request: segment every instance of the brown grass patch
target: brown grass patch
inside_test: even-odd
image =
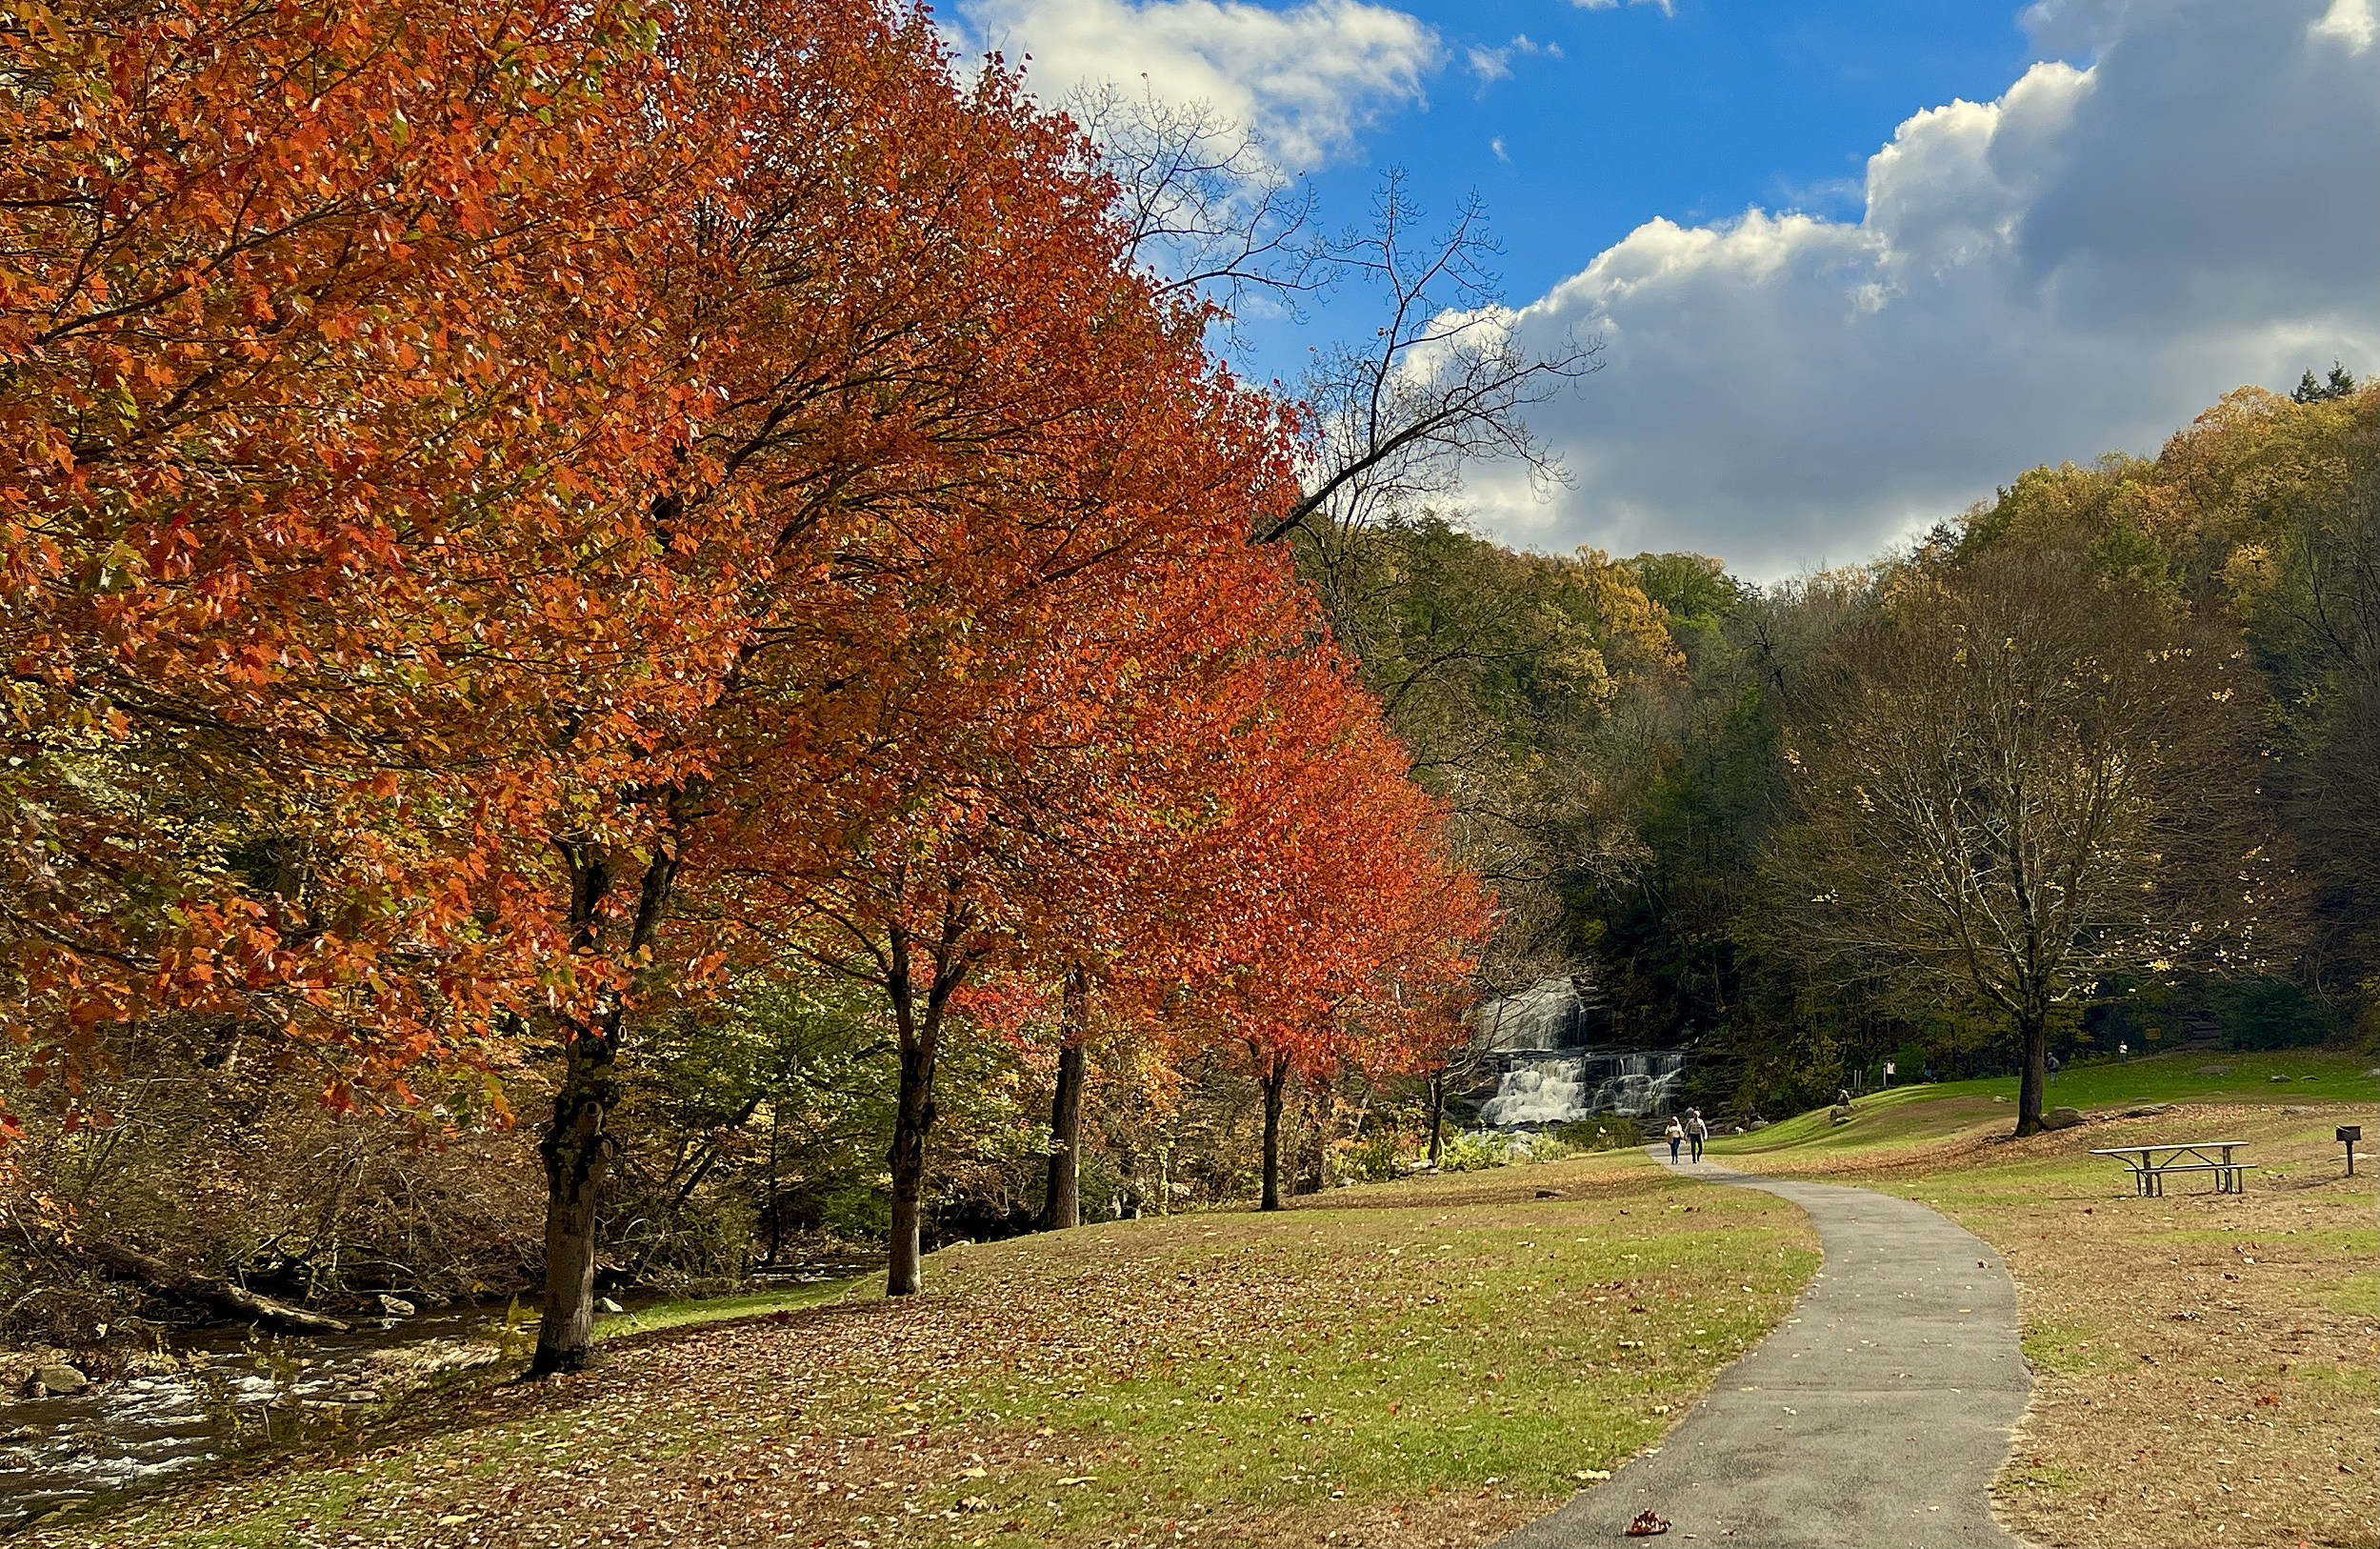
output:
[[[2331,1127],[2371,1118],[2363,1104],[2319,1104],[2288,1114],[2264,1106],[2205,1105],[2011,1141],[2002,1127],[1802,1166],[1784,1157],[1759,1158],[1761,1167],[1838,1176],[1933,1204],[1995,1246],[2015,1277],[2035,1393],[1994,1501],[2010,1528],[2037,1544],[2070,1545],[2375,1545],[2380,1319],[2375,1318],[2375,1179],[2363,1170],[2350,1181]],[[2206,1174],[2171,1180],[2167,1198],[2136,1198],[2120,1162],[2087,1155],[2094,1147],[2205,1137],[2244,1141],[2243,1158],[2259,1163],[2243,1196],[2217,1196]]]

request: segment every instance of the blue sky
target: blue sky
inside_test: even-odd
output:
[[[1531,421],[1573,475],[1550,492],[1494,465],[1467,470],[1461,513],[1486,533],[1532,548],[1697,549],[1761,579],[1864,558],[2044,462],[2141,452],[2234,386],[2288,387],[2305,366],[2380,367],[2380,30],[2372,0],[2035,0],[2034,4],[1699,0],[958,0],[944,15],[969,43],[1032,56],[1028,78],[1052,98],[1078,82],[1111,80],[1212,105],[1256,129],[1282,170],[1312,180],[1330,226],[1361,220],[1383,167],[1403,165],[1418,198],[1439,211],[1477,190],[1503,244],[1501,296],[1523,341],[1581,332],[1606,341],[1606,369]],[[1309,347],[1369,328],[1367,298],[1349,293],[1313,308],[1302,323],[1250,320],[1239,362],[1253,374],[1293,376]]]
[[[1449,58],[1423,103],[1387,116],[1363,137],[1361,151],[1313,174],[1327,211],[1342,222],[1361,219],[1381,166],[1403,164],[1429,207],[1443,211],[1470,190],[1481,193],[1506,254],[1499,267],[1510,298],[1537,295],[1655,214],[1689,225],[1733,216],[1750,205],[1857,215],[1865,161],[1913,109],[1962,97],[1983,101],[1998,95],[2027,64],[2027,39],[2005,5],[1817,0],[1795,4],[1675,0],[1672,15],[1649,3],[1586,10],[1558,0],[1499,0],[1476,4],[1416,3],[1403,8],[1437,30]],[[1298,341],[1263,330],[1265,366],[1282,370],[1302,357]],[[1317,319],[1361,327],[1360,297]]]

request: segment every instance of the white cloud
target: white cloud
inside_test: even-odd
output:
[[[1490,149],[1498,161],[1509,164],[1511,160],[1502,137],[1493,137],[1490,143]]]
[[[1478,81],[1483,95],[1488,85],[1511,76],[1510,59],[1515,55],[1550,57],[1558,61],[1566,56],[1559,43],[1540,44],[1522,32],[1501,47],[1470,46],[1467,51],[1467,66]]]
[[[1505,49],[1491,49],[1473,45],[1467,51],[1467,66],[1483,87],[1496,80],[1510,78],[1512,72],[1510,64],[1510,50]]]
[[[1424,101],[1424,83],[1443,67],[1444,51],[1436,31],[1410,13],[1359,0],[1307,0],[1280,10],[1240,0],[960,0],[967,46],[1000,49],[1012,61],[1028,54],[1027,82],[1048,100],[1082,84],[1148,82],[1158,94],[1178,103],[1204,101],[1255,131],[1275,161],[1294,169],[1313,168],[1352,152],[1362,131],[1386,114]]]
[[[1501,470],[1480,470],[1468,486],[1477,515],[1508,538],[1543,547],[1687,548],[1717,553],[1755,576],[1865,557],[1895,535],[1950,515],[2031,465],[2121,449],[2145,453],[2221,392],[2250,380],[2282,387],[2338,354],[2360,372],[2380,369],[2380,302],[2370,266],[2380,248],[2380,73],[2370,69],[2369,0],[2108,0],[2030,10],[2035,37],[2090,36],[2096,58],[2085,69],[2045,58],[1991,104],[1957,102],[1915,113],[1870,161],[1859,221],[1755,210],[1713,226],[1649,222],[1519,312],[1523,338],[1600,333],[1610,368],[1533,418],[1577,479],[1544,504]]]
[[[1575,9],[1592,10],[1617,10],[1623,0],[1569,0]],[[1666,16],[1673,15],[1673,0],[1625,0],[1630,5],[1652,4],[1657,6]]]
[[[2348,46],[2350,51],[2359,54],[2370,50],[2380,31],[2380,21],[2376,21],[2371,0],[2333,0],[2327,11],[2311,28],[2312,34],[2338,40]]]

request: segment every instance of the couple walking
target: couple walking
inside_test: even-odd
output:
[[[1709,1134],[1709,1129],[1698,1109],[1690,1109],[1684,1120],[1672,1116],[1664,1133],[1670,1144],[1670,1159],[1674,1164],[1678,1159],[1681,1143],[1690,1141],[1692,1161],[1698,1163],[1703,1157],[1704,1145]]]

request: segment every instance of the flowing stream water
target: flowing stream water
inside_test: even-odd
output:
[[[400,1382],[410,1383],[430,1370],[497,1359],[502,1352],[484,1336],[505,1308],[433,1313],[397,1320],[387,1330],[367,1322],[349,1335],[252,1338],[246,1329],[207,1328],[170,1338],[165,1352],[172,1365],[96,1382],[83,1393],[0,1403],[0,1532],[10,1531],[79,1499],[140,1485],[159,1476],[264,1443],[295,1439],[348,1424]]]
[[[0,1534],[10,1533],[75,1500],[143,1485],[163,1476],[263,1445],[310,1438],[370,1420],[377,1405],[436,1372],[506,1359],[499,1334],[509,1308],[495,1304],[430,1312],[394,1320],[369,1319],[346,1335],[260,1338],[242,1327],[214,1327],[170,1334],[152,1369],[97,1382],[82,1394],[0,1400]],[[783,1267],[763,1277],[760,1285],[808,1283],[859,1274],[870,1260],[840,1258]],[[630,1312],[654,1298],[630,1298]],[[524,1331],[534,1332],[533,1310]]]

